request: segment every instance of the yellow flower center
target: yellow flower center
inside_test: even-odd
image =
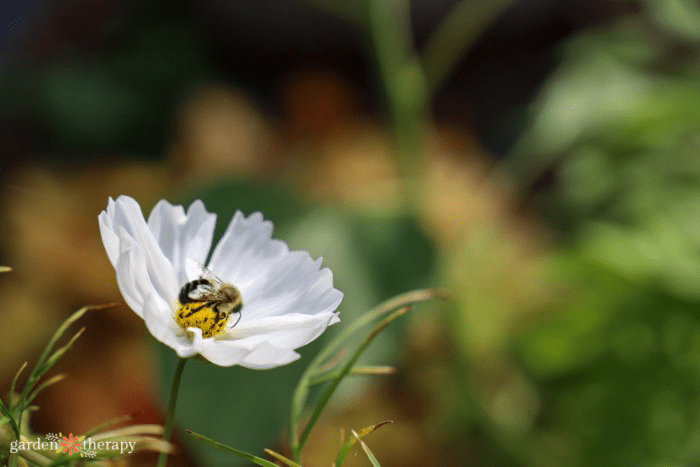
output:
[[[179,326],[185,330],[190,327],[195,327],[202,330],[202,337],[206,338],[219,335],[224,332],[230,316],[228,315],[223,318],[219,318],[219,314],[214,308],[214,303],[210,302],[192,302],[184,305],[180,304],[176,312],[176,320]]]

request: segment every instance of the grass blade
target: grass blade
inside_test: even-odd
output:
[[[100,424],[88,430],[85,434],[86,437],[91,437],[109,427],[128,421],[132,420],[136,415],[128,415],[125,416],[114,418]]]
[[[308,396],[310,384],[310,377],[320,369],[325,366],[325,362],[337,355],[345,341],[352,335],[367,325],[387,314],[403,306],[434,299],[446,299],[447,295],[445,291],[437,289],[420,289],[405,293],[389,299],[351,323],[316,356],[302,376],[293,394],[290,417],[290,441],[297,460],[300,447],[298,429],[304,407]]]
[[[25,402],[25,406],[24,406],[19,409],[23,411],[34,399],[41,391],[47,387],[59,382],[67,376],[64,374],[58,374],[46,380],[37,386],[33,392],[28,396]]]
[[[330,398],[342,380],[349,372],[364,351],[379,333],[380,333],[392,322],[400,316],[408,312],[412,308],[405,306],[387,316],[379,325],[374,328],[344,365],[336,377],[330,382],[321,396],[306,426],[299,439],[295,452],[295,456],[297,460],[300,458],[301,451],[322,411],[325,407]]]
[[[56,363],[72,346],[77,339],[83,334],[86,329],[87,328],[83,327],[68,341],[68,343],[61,347],[51,354],[46,361],[43,366],[39,371],[44,374],[50,370]]]
[[[378,461],[364,441],[362,441],[358,434],[353,430],[351,430],[352,434],[357,440],[360,444],[362,448],[365,452],[371,463],[373,467],[381,467]]]
[[[351,376],[365,376],[388,375],[396,373],[396,368],[389,366],[363,366],[361,367],[353,367],[348,374]],[[333,370],[335,371],[330,371],[309,377],[309,385],[315,385],[328,381],[336,377],[341,370]]]
[[[40,378],[49,370],[56,360],[52,358],[52,363],[47,366],[47,360],[57,342],[71,325],[80,318],[88,311],[108,308],[116,306],[116,304],[108,304],[106,305],[92,305],[83,307],[74,313],[62,323],[52,337],[42,353],[29,376],[21,393],[16,408],[22,408],[26,406],[29,395]],[[17,424],[21,426],[23,410],[17,410]],[[69,342],[72,344],[76,336]],[[65,354],[65,349],[59,356]]]
[[[19,427],[13,416],[8,408],[0,398],[0,411],[9,421],[17,440],[21,439],[20,438],[20,432]]]
[[[351,451],[354,446],[357,442],[357,438],[352,437],[344,444],[338,453],[334,465],[336,467],[341,467],[345,461],[346,457]],[[363,428],[359,433],[359,438],[362,438],[368,435],[380,427],[393,422],[394,421],[389,420],[367,427]]]
[[[291,467],[302,467],[301,465],[291,460],[276,452],[269,449],[265,449],[264,451],[271,456]]]
[[[196,439],[215,448],[238,456],[263,467],[278,467],[276,464],[248,453],[231,447],[207,437],[189,430],[185,430]]]
[[[21,372],[25,369],[29,362],[25,361],[21,366],[17,373],[15,375],[11,383],[10,390],[9,395],[10,393],[10,398],[8,406],[11,410],[14,407],[13,400],[15,397],[15,390],[17,381]]]

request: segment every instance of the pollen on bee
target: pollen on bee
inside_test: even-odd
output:
[[[216,336],[224,332],[226,320],[221,320],[217,323],[216,319],[217,313],[212,307],[200,302],[191,302],[184,305],[180,304],[176,312],[176,320],[178,324],[182,329],[186,330],[191,327],[195,327],[202,330],[202,337],[206,338]]]

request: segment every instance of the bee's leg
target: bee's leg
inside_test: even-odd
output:
[[[242,315],[239,310],[238,315],[239,315],[236,321],[231,327],[232,328],[236,326],[240,320]]]

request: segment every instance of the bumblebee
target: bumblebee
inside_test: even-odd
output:
[[[242,296],[238,289],[231,284],[225,283],[206,269],[201,277],[185,284],[180,291],[178,296],[179,306],[176,312],[176,320],[179,326],[185,330],[190,327],[196,327],[202,329],[202,337],[206,338],[215,336],[224,332],[231,314],[238,313],[239,315],[235,323],[229,327],[234,327],[241,320]]]

